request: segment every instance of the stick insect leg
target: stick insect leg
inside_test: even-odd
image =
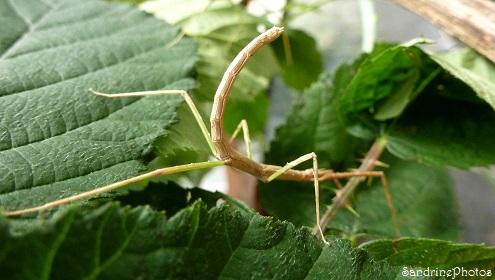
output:
[[[46,210],[51,208],[79,200],[84,198],[111,191],[130,184],[157,176],[170,174],[205,168],[209,168],[224,165],[223,161],[219,161],[215,162],[202,162],[176,166],[159,169],[121,181],[99,188],[76,195],[34,207],[20,210],[3,212],[4,215],[9,216],[13,216],[42,210]]]
[[[329,173],[322,175],[319,180],[333,179],[334,181],[342,178],[361,177],[380,177],[383,186],[385,191],[385,195],[387,200],[388,206],[390,210],[396,233],[397,236],[400,236],[400,232],[394,206],[390,192],[389,186],[385,174],[381,171],[358,171],[354,172],[349,172]]]
[[[114,98],[144,96],[161,95],[165,95],[180,94],[185,100],[192,112],[210,148],[213,154],[216,154],[216,150],[211,138],[210,134],[200,114],[192,100],[187,92],[182,90],[168,90],[146,91],[138,92],[122,93],[118,93],[110,94],[98,92],[90,88],[89,91],[93,94],[110,98]]]
[[[204,162],[160,169],[109,185],[100,188],[63,199],[58,200],[39,206],[16,211],[8,211],[3,213],[6,215],[17,215],[47,209],[78,200],[83,198],[110,191],[141,180],[155,176],[180,172],[196,169],[218,166],[225,164],[222,162]],[[192,112],[213,154],[215,154],[215,148],[205,124],[192,100],[186,91],[180,90],[171,90],[149,91],[125,93],[121,93],[109,94],[98,92],[92,89],[89,89],[90,92],[96,95],[112,98],[139,96],[162,95],[178,94],[182,95]]]
[[[249,131],[247,122],[244,118],[238,125],[234,132],[233,133],[229,141],[230,145],[238,134],[241,130],[243,131],[244,141],[246,146],[246,150],[247,156],[248,158],[252,159],[251,140],[249,135]]]
[[[301,163],[312,159],[313,163],[313,176],[315,196],[316,212],[316,221],[322,240],[326,245],[330,246],[330,244],[325,238],[323,230],[321,226],[320,217],[320,213],[319,204],[320,206],[319,197],[319,188],[318,167],[317,156],[314,152],[307,154],[300,157],[295,160],[288,163],[283,167],[276,172],[271,175],[268,179],[269,182],[275,179],[287,170],[291,169]]]

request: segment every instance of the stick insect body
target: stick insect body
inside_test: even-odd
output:
[[[3,212],[4,214],[10,216],[47,209],[97,194],[110,191],[135,182],[156,176],[224,165],[230,166],[255,176],[266,183],[275,179],[314,182],[317,229],[324,243],[329,245],[324,236],[320,221],[319,200],[319,181],[331,179],[335,181],[340,178],[373,176],[382,178],[383,185],[388,189],[383,173],[378,171],[358,172],[343,172],[335,173],[330,170],[318,170],[317,156],[314,152],[302,156],[289,163],[284,167],[259,163],[232,148],[229,140],[224,131],[223,121],[226,102],[232,86],[236,78],[250,58],[262,47],[278,38],[283,31],[282,27],[273,27],[252,40],[235,58],[226,71],[216,92],[210,118],[211,126],[211,137],[198,111],[187,92],[180,90],[168,90],[110,94],[102,93],[89,89],[94,94],[109,97],[120,97],[177,94],[182,95],[193,113],[212,152],[219,161],[213,162],[202,162],[164,168],[156,170],[125,180],[118,182],[90,191],[35,207],[20,210]],[[306,160],[312,160],[314,168],[305,170],[297,170],[291,169]],[[388,201],[394,223],[397,229],[397,223],[391,199],[387,196]],[[246,138],[247,128],[245,121],[241,122]]]
[[[255,176],[265,182],[273,180],[269,177],[281,169],[281,167],[259,163],[233,149],[225,134],[223,122],[225,105],[232,86],[238,75],[250,58],[263,46],[275,40],[283,32],[283,28],[273,27],[250,42],[236,57],[232,62],[226,71],[222,79],[215,95],[212,111],[210,118],[211,126],[211,138],[216,149],[215,156],[220,160],[225,162],[225,164]],[[312,170],[304,171],[289,169],[278,175],[276,179],[281,179],[305,181],[310,181],[314,179]]]

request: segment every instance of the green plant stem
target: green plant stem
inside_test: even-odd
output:
[[[331,221],[336,214],[338,209],[345,205],[347,201],[349,196],[355,189],[358,185],[367,178],[364,176],[351,177],[353,178],[348,180],[342,191],[340,195],[335,197],[332,203],[323,216],[321,220],[321,226],[324,230],[328,226]],[[363,172],[372,171],[377,164],[379,158],[383,152],[385,148],[387,141],[386,136],[382,136],[376,140],[368,152],[361,165],[356,171],[359,172]],[[313,231],[316,235],[320,230],[316,227],[314,227]]]
[[[376,39],[376,11],[374,3],[374,0],[361,0],[359,1],[361,16],[362,43],[362,51],[367,53],[371,53],[374,47]]]

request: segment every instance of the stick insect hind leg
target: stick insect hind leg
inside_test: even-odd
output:
[[[232,135],[229,141],[229,144],[232,144],[235,138],[242,129],[243,134],[243,138],[245,143],[246,149],[246,155],[248,158],[252,158],[251,141],[249,134],[249,131],[247,121],[244,119],[242,119],[232,134]]]
[[[365,178],[379,177],[381,179],[381,183],[384,189],[385,195],[387,202],[391,215],[397,237],[400,237],[400,232],[397,218],[392,198],[390,192],[389,184],[383,171],[355,171],[353,172],[345,172],[327,173],[320,177],[320,180],[324,180],[331,179],[338,182],[339,179],[348,178],[353,179],[357,181],[361,181]],[[334,199],[335,204],[332,205],[332,209],[337,209],[343,206],[346,202],[346,198],[349,192],[349,189],[353,190],[354,189],[342,187],[338,190],[335,198]],[[325,216],[328,216],[328,212],[327,212]],[[322,224],[328,224],[326,222]],[[317,229],[315,227],[315,232]],[[325,217],[322,219],[326,219]]]
[[[355,177],[357,179],[367,177],[380,177],[385,191],[387,202],[389,206],[397,236],[400,236],[397,220],[387,181],[385,175],[382,171],[366,171],[344,172],[334,172],[330,170],[318,170],[317,154],[313,152],[302,156],[288,163],[269,176],[266,181],[269,182],[276,179],[285,172],[308,160],[312,160],[313,164],[312,174],[314,183],[316,225],[314,233],[319,234],[326,245],[331,245],[325,240],[324,233],[321,221],[320,208],[319,181],[332,180],[339,188],[336,195],[338,199],[343,190],[343,187],[339,180],[340,179]],[[243,119],[238,125],[231,137],[229,142],[231,143],[242,129],[248,157],[251,158],[251,152],[250,143],[251,143],[247,121]]]

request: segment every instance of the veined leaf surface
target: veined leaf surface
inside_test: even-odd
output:
[[[195,83],[190,77],[196,58],[194,44],[186,38],[171,48],[163,47],[177,36],[179,30],[127,5],[106,3],[99,1],[84,1],[70,0],[46,2],[40,1],[23,2],[1,0],[1,11],[8,11],[9,16],[2,19],[5,30],[0,31],[1,48],[0,73],[0,206],[12,210],[33,206],[78,193],[133,176],[144,169],[143,160],[152,152],[152,143],[156,137],[167,133],[166,128],[177,121],[175,110],[182,102],[181,96],[161,96],[141,98],[123,98],[111,99],[92,95],[88,92],[89,88],[109,93],[164,89],[191,89]]]

